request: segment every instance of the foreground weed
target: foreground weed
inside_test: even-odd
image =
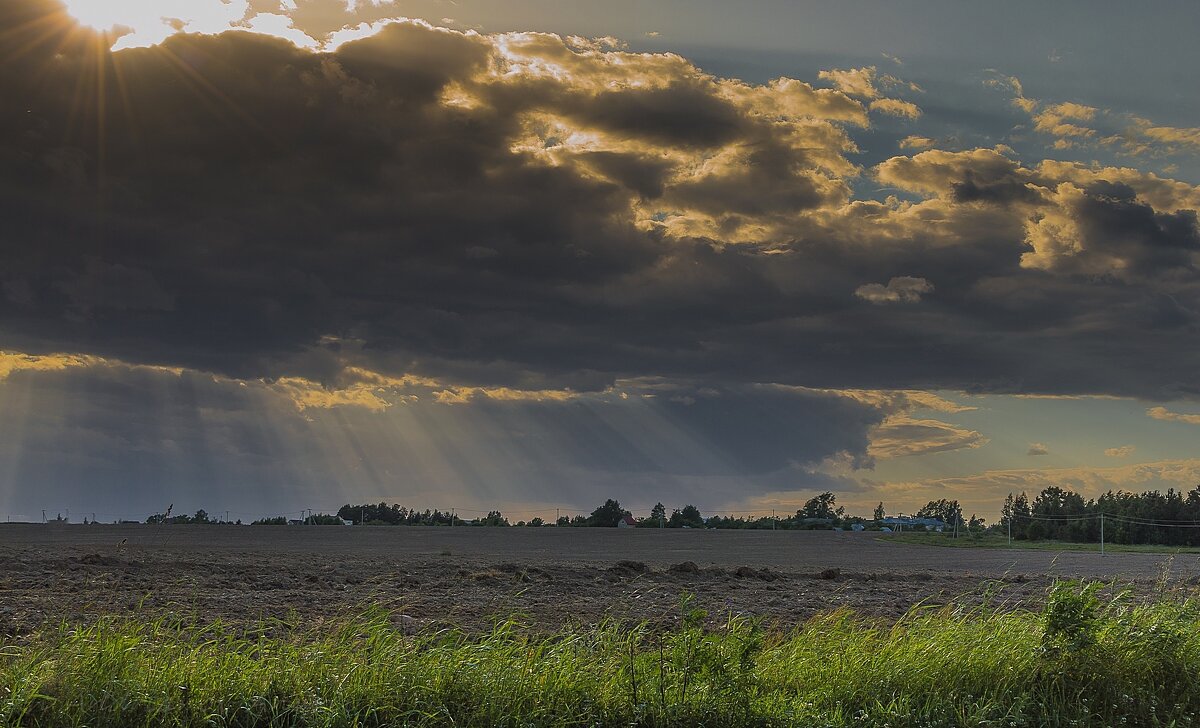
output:
[[[65,626],[21,645],[0,645],[0,726],[218,726],[222,727],[519,726],[1064,726],[1194,726],[1200,713],[1200,606],[1185,599],[1137,605],[1120,593],[1105,601],[1097,584],[1055,583],[1041,612],[971,608],[917,609],[895,622],[873,621],[844,610],[825,614],[788,633],[766,631],[754,620],[732,617],[717,629],[706,628],[707,616],[685,599],[677,626],[667,631],[612,623],[550,635],[535,634],[516,621],[503,622],[484,635],[447,630],[410,637],[394,626],[382,607],[320,630],[276,627],[252,633],[220,625],[197,626],[165,621],[143,624],[112,620],[85,627]]]

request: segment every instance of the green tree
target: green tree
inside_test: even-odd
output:
[[[844,508],[836,506],[836,496],[831,492],[826,491],[808,500],[803,507],[797,511],[796,516],[797,520],[812,519],[819,519],[838,520],[844,513]]]
[[[927,518],[940,520],[944,523],[952,525],[962,520],[961,508],[957,500],[939,499],[929,502],[916,513],[916,518]]]
[[[651,510],[649,520],[653,522],[653,527],[659,527],[665,522],[666,516],[666,510],[664,505],[659,501]]]
[[[882,501],[875,508],[873,514],[873,519],[876,521],[881,521],[886,517],[886,513]]]
[[[503,517],[500,511],[490,511],[485,518],[481,520],[481,525],[488,526],[508,526],[510,525],[507,519]]]
[[[587,520],[587,525],[598,527],[616,527],[618,524],[628,512],[622,509],[618,501],[611,499],[607,499],[603,505],[596,508]]]
[[[1029,535],[1064,540],[1087,540],[1090,523],[1082,520],[1071,520],[1088,515],[1089,505],[1079,493],[1055,486],[1051,486],[1042,490],[1034,500],[1030,507],[1031,515],[1042,520],[1032,522]],[[1143,499],[1152,494],[1144,493]]]
[[[282,516],[277,517],[260,519],[253,521],[251,525],[287,525],[287,519]]]
[[[674,510],[668,523],[668,527],[677,528],[685,527],[694,528],[699,528],[704,527],[705,523],[702,515],[698,508],[689,504],[680,509]]]

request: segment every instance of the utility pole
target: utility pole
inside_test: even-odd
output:
[[[1012,545],[1012,515],[1011,513],[1008,515],[1007,522],[1008,544],[1010,549]]]
[[[1100,553],[1102,557],[1105,555],[1105,547],[1104,543],[1105,537],[1104,529],[1105,525],[1105,514],[1101,511],[1100,518]]]

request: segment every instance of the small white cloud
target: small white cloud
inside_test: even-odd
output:
[[[1120,458],[1127,457],[1133,453],[1136,449],[1132,444],[1118,447],[1108,448],[1104,450],[1104,454],[1109,457]]]
[[[856,288],[855,295],[860,298],[874,304],[901,303],[912,303],[919,302],[924,294],[932,292],[935,287],[925,279],[918,277],[901,276],[891,278],[886,286],[878,283],[865,284]]]
[[[1027,453],[1030,456],[1039,456],[1048,455],[1049,451],[1046,445],[1042,443],[1035,442],[1030,444]]]

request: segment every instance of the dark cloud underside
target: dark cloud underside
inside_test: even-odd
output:
[[[1191,396],[1199,391],[1196,189],[1136,172],[1017,162],[1002,151],[926,152],[863,170],[854,166],[852,132],[869,121],[867,109],[846,94],[786,79],[760,87],[708,76],[677,56],[621,54],[537,34],[488,37],[400,22],[330,53],[311,53],[274,38],[236,32],[215,36],[174,36],[160,47],[98,53],[88,34],[45,18],[55,7],[40,0],[0,0],[0,99],[0,334],[7,350],[86,352],[134,363],[181,366],[245,378],[299,376],[330,383],[348,363],[391,374],[415,373],[461,383],[601,390],[619,378],[657,376],[742,386],[764,381],[808,386]],[[851,199],[850,181],[871,176],[912,202]]]

